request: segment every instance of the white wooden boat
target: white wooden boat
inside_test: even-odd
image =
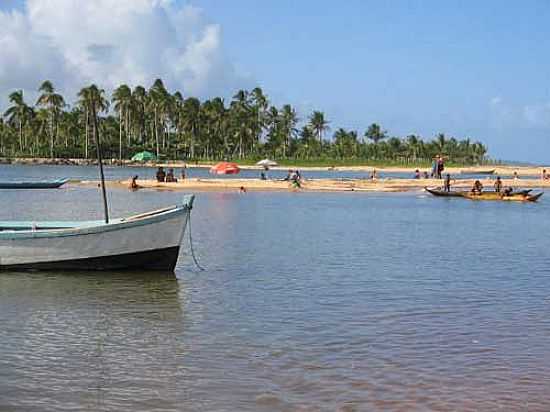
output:
[[[194,195],[186,195],[182,205],[171,207],[125,218],[114,219],[110,221],[66,222],[0,222],[0,270],[89,270],[134,269],[174,271],[182,239],[190,216]]]

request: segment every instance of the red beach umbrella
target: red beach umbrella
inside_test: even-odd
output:
[[[230,162],[220,162],[215,165],[210,169],[210,173],[215,174],[238,174],[240,171],[240,169],[236,163]]]

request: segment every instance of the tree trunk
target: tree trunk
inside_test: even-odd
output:
[[[155,106],[154,115],[154,131],[156,148],[156,152],[157,160],[159,159],[159,153],[160,155],[159,146],[158,125],[157,122],[157,110]]]
[[[23,151],[23,137],[22,122],[23,121],[19,120],[19,141],[20,151]]]
[[[119,113],[119,160],[121,163],[122,159],[122,128],[123,116],[122,107]]]
[[[89,137],[89,130],[88,126],[89,120],[88,118],[89,116],[88,110],[86,110],[85,127],[85,159],[88,159],[88,155]]]

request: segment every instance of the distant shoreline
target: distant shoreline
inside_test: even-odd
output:
[[[374,169],[380,172],[395,173],[410,173],[412,176],[417,168],[420,172],[429,171],[429,167],[409,166],[374,166],[366,164],[365,165],[333,166],[335,167],[319,166],[304,166],[290,165],[270,167],[270,170],[281,170],[298,169],[302,171],[325,171],[358,172],[371,173]],[[481,166],[458,166],[446,167],[444,173],[449,173],[452,175],[458,175],[462,172],[486,171],[495,170],[494,175],[512,175],[515,171],[520,176],[539,176],[545,168],[550,172],[550,166],[526,166],[504,165],[485,165]],[[98,163],[93,159],[64,159],[34,158],[0,158],[0,164],[25,165],[54,165],[77,166],[92,166]],[[182,161],[147,162],[133,162],[129,160],[123,160],[122,163],[115,159],[106,159],[105,164],[111,166],[140,167],[160,167],[181,169],[185,167],[194,168],[209,168],[217,162],[209,162],[194,163]],[[242,170],[263,170],[263,166],[249,165],[238,165]]]

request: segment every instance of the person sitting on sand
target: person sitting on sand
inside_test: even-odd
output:
[[[140,187],[136,182],[137,178],[138,180],[138,175],[136,175],[131,178],[131,181],[129,185],[129,189],[132,190],[136,190],[140,188]]]
[[[450,174],[446,174],[446,176],[444,182],[444,191],[446,192],[450,192],[451,186],[451,178]]]
[[[164,171],[163,167],[159,167],[156,174],[157,182],[165,182],[166,174]]]
[[[243,186],[241,186],[239,190],[239,193],[246,193],[247,191],[245,187]]]
[[[502,181],[500,177],[501,176],[498,176],[494,184],[494,188],[496,193],[500,193],[502,188]]]
[[[174,169],[172,168],[170,168],[167,173],[165,179],[166,182],[177,182],[177,180],[174,175]]]
[[[482,183],[478,180],[477,179],[474,183],[474,184],[471,191],[473,195],[474,194],[481,194],[483,189],[483,187]]]
[[[503,191],[505,192],[503,192],[505,196],[511,196],[512,192],[513,194],[513,189],[512,187],[508,187]]]

